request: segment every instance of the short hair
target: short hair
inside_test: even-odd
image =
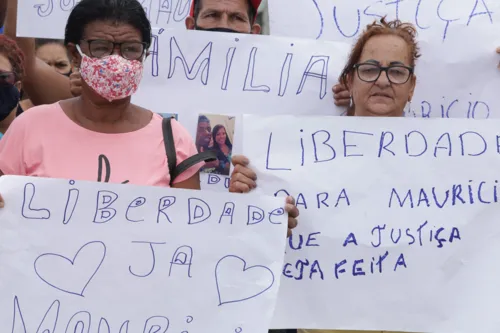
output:
[[[209,118],[203,115],[200,115],[198,119],[198,123],[206,122],[210,123],[210,120],[208,119]]]
[[[56,44],[64,46],[64,40],[54,39],[36,38],[35,40],[35,44],[36,48],[43,47],[41,46],[52,44]]]
[[[257,10],[253,6],[250,0],[246,0],[247,4],[247,11],[249,19],[251,25],[253,21],[254,22]],[[204,0],[192,0],[195,1],[194,12],[194,17],[195,21],[197,20],[202,8],[202,1]]]
[[[40,38],[36,38],[35,41],[35,46],[36,50],[46,45],[56,44],[64,48],[66,51],[67,56],[69,61],[71,61],[71,56],[70,52],[66,50],[66,48],[64,44],[64,40],[54,39],[48,39]]]
[[[0,35],[0,53],[7,57],[12,67],[17,80],[21,80],[24,76],[25,72],[25,58],[24,54],[18,46],[15,41],[5,35]]]
[[[142,36],[142,42],[146,43],[146,48],[149,48],[151,44],[151,36],[152,32],[151,25],[143,8],[139,1],[135,0],[81,0],[73,9],[70,14],[66,25],[65,34],[65,44],[73,43],[78,44],[83,39],[84,30],[88,24],[98,21],[110,21],[114,23],[119,23],[128,24],[139,30]]]

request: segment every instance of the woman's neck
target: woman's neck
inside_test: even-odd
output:
[[[128,112],[130,109],[130,98],[114,102],[98,105],[86,98],[81,97],[76,99],[74,111],[77,119],[83,122],[106,124],[113,124],[118,122],[126,117]]]

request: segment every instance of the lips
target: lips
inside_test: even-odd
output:
[[[370,96],[375,97],[380,97],[391,98],[392,100],[392,96],[389,94],[381,92],[377,92],[379,93],[375,93]]]

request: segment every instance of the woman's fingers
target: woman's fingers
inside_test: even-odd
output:
[[[234,166],[239,165],[247,166],[249,163],[249,159],[242,155],[236,155],[232,157],[231,161]]]
[[[287,236],[290,237],[292,233],[292,229],[296,228],[298,224],[297,218],[299,215],[299,211],[295,204],[295,201],[293,197],[289,196],[288,196],[286,200],[285,210],[288,214],[288,229]]]
[[[251,180],[255,183],[256,179],[257,181],[257,176],[255,172],[251,169],[241,164],[236,164],[233,170],[233,175],[241,175]]]
[[[335,103],[338,106],[349,106],[350,104],[350,92],[343,85],[339,84],[334,86],[332,90],[333,90]]]
[[[247,193],[251,191],[252,189],[256,188],[256,182],[252,179],[246,176],[242,173],[233,172],[231,178],[229,191],[233,193]]]

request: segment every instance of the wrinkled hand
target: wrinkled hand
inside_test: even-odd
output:
[[[334,95],[335,105],[348,107],[350,104],[350,93],[347,89],[343,84],[336,84],[332,89]]]
[[[285,210],[288,214],[288,226],[287,237],[291,236],[292,234],[292,229],[294,229],[297,225],[298,224],[297,219],[299,215],[299,211],[295,204],[295,201],[293,197],[289,196],[286,200]]]
[[[70,89],[73,96],[76,97],[80,96],[82,92],[82,85],[81,76],[79,72],[77,70],[70,75]]]
[[[4,208],[5,204],[3,199],[1,195],[0,196],[0,208]]]
[[[229,191],[233,193],[247,193],[256,188],[256,183],[257,177],[255,173],[248,166],[250,161],[244,156],[238,155],[240,156],[232,156],[232,163],[234,167],[231,177]]]

